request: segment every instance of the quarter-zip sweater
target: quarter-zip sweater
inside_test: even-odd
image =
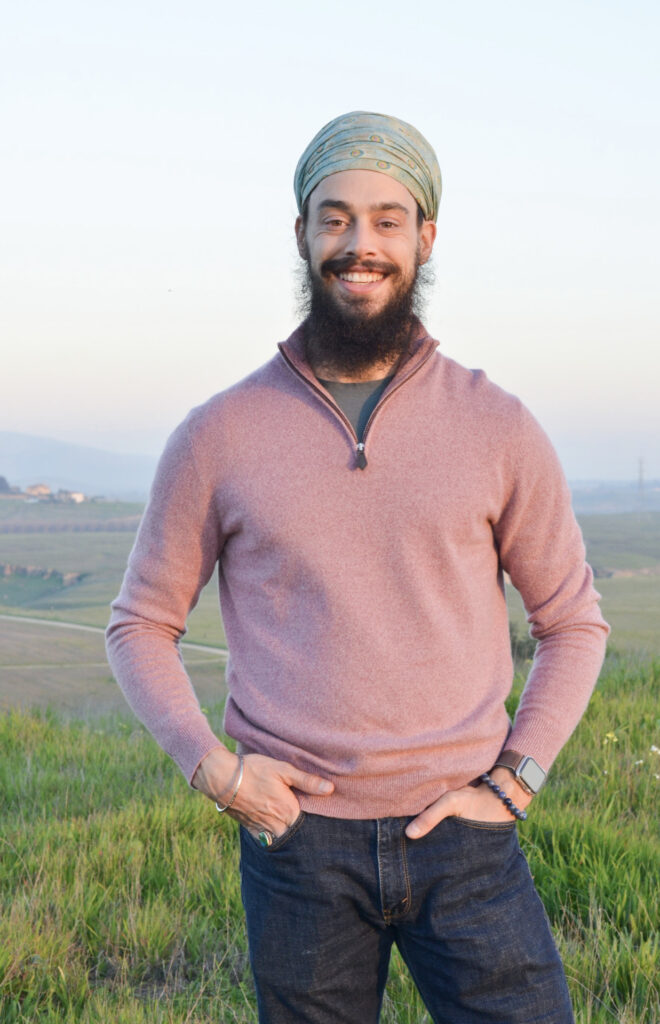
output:
[[[416,814],[449,789],[458,788],[491,767],[504,744],[532,756],[547,770],[581,717],[599,672],[607,634],[563,475],[548,438],[520,401],[491,383],[482,371],[469,371],[436,351],[436,343],[421,331],[412,351],[385,390],[369,420],[361,449],[350,423],[306,364],[299,330],[267,365],[191,412],[166,444],[108,630],[108,654],[131,707],[190,780],[203,757],[219,743],[201,710],[177,650],[189,613],[217,565],[221,608],[229,650],[225,730],[246,751],[269,755],[334,780],[335,792],[327,798],[298,794],[303,809],[330,816],[362,818]],[[504,583],[505,571],[522,595],[537,650],[512,731],[504,704],[513,680]]]

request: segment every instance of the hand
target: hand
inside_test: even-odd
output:
[[[477,821],[498,822],[510,822],[516,818],[493,792],[483,783],[478,787],[466,786],[454,791],[449,791],[429,806],[408,824],[405,834],[412,839],[420,838],[432,830],[440,821],[449,816],[463,817]],[[503,768],[497,768],[490,772],[490,776],[506,793],[517,807],[523,811],[533,798],[522,789],[508,770]]]
[[[327,795],[334,791],[333,783],[319,776],[304,772],[285,762],[261,755],[251,754],[244,757],[243,779],[234,803],[226,813],[246,827],[256,839],[260,831],[267,830],[276,838],[281,835],[294,823],[300,812],[298,800],[291,788],[315,795]],[[192,781],[193,786],[221,805],[231,798],[238,776],[238,758],[224,747],[216,747],[202,760]]]

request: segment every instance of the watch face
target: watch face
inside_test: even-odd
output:
[[[526,757],[517,773],[525,784],[535,793],[540,789],[545,780],[546,774],[532,757]]]

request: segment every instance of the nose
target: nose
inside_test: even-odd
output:
[[[350,231],[345,234],[346,254],[361,259],[374,256],[377,250],[377,239],[373,228],[368,220],[364,220],[360,218],[356,218],[351,226]]]

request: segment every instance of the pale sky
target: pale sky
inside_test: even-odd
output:
[[[39,434],[115,450],[155,453],[187,410],[267,360],[296,324],[293,172],[299,155],[320,126],[338,114],[359,108],[394,114],[416,125],[436,148],[444,180],[434,260],[436,284],[425,322],[447,355],[488,375],[527,403],[554,440],[569,478],[635,479],[641,456],[647,478],[660,478],[660,319],[654,270],[660,222],[660,76],[657,57],[660,17],[656,3],[561,0],[552,4],[509,2],[327,3],[114,0],[110,2],[24,0],[5,9],[0,44],[0,325],[3,359],[0,429]]]

